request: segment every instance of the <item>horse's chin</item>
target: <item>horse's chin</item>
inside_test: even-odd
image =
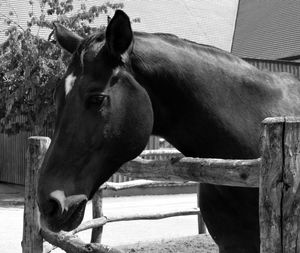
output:
[[[64,213],[61,217],[57,218],[52,218],[41,216],[41,225],[54,232],[58,232],[62,230],[66,231],[70,231],[78,227],[82,221],[83,220],[86,204],[86,200],[85,202],[81,202],[78,206],[72,207],[70,208],[68,212]]]

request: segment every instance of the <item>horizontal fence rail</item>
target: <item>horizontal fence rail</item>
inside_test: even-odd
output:
[[[82,224],[76,229],[67,233],[66,232],[54,233],[43,227],[40,230],[41,237],[43,238],[54,246],[45,245],[43,253],[51,252],[53,248],[58,247],[68,252],[121,252],[121,251],[100,244],[103,226],[107,223],[121,221],[152,219],[151,220],[161,219],[178,216],[191,215],[198,215],[199,222],[203,222],[199,208],[194,208],[183,210],[175,210],[167,212],[134,214],[123,216],[103,216],[102,209],[102,191],[105,189],[115,190],[115,191],[133,188],[162,186],[173,186],[194,185],[198,185],[198,183],[189,181],[190,182],[157,181],[147,180],[135,180],[121,183],[107,182],[100,187],[93,199],[93,219]],[[36,172],[41,164],[41,161],[50,143],[50,139],[46,137],[31,137],[29,140],[30,145],[28,156],[29,166],[28,172]],[[157,159],[164,160],[172,158],[176,158],[177,159],[184,156],[180,152],[174,149],[163,149],[161,150],[146,150],[142,152],[140,156],[149,159]],[[77,233],[88,229],[93,229],[92,234],[91,243],[87,244],[81,241],[76,235]],[[23,252],[31,252],[25,250],[26,241],[34,242],[36,240],[30,240],[31,236],[27,236],[27,241],[24,233],[22,245],[23,245]],[[28,181],[26,187],[35,189],[34,184]],[[204,223],[199,225],[199,231],[205,232]],[[30,174],[28,178],[35,180],[36,176]],[[29,227],[25,231],[34,231],[36,230]],[[25,223],[33,224],[34,217],[31,221]],[[36,246],[34,252],[43,252],[41,251],[36,251],[37,247]],[[30,205],[36,205],[35,202]],[[29,195],[27,199],[31,199]],[[38,241],[40,247],[40,239]],[[24,215],[24,222],[26,218]]]
[[[123,165],[118,171],[124,175],[129,175],[134,178],[139,178],[155,180],[180,180],[184,181],[189,180],[204,183],[233,186],[254,187],[258,187],[259,183],[259,174],[261,163],[261,159],[245,160],[234,160],[214,159],[192,158],[173,159],[166,161],[148,160],[140,158],[137,158]]]
[[[198,215],[198,231],[200,235],[206,232],[206,228],[199,208],[199,192],[197,195],[197,200],[198,208],[191,209],[187,210],[179,210],[168,212],[160,213],[144,214],[142,215],[138,214],[134,214],[130,216],[122,217],[120,216],[118,220],[115,218],[111,218],[103,217],[102,206],[103,190],[112,190],[116,191],[135,188],[147,187],[168,186],[168,187],[173,186],[198,186],[198,192],[199,190],[199,183],[190,181],[186,182],[166,181],[139,180],[138,180],[133,180],[133,181],[118,183],[111,182],[107,182],[100,187],[98,191],[93,198],[93,218],[97,220],[101,220],[112,221],[120,221],[140,219],[160,219],[177,216],[190,215]],[[91,242],[96,242],[100,243],[102,235],[102,229],[98,229],[97,227],[103,228],[99,223],[94,223],[99,225],[93,226]],[[178,154],[178,151],[172,150],[172,154]],[[152,153],[158,153],[157,151]],[[93,223],[94,220],[90,221]]]
[[[153,159],[158,160],[164,160],[177,157],[183,157],[182,153],[177,150],[173,148],[161,148],[157,149],[149,149],[143,151],[140,155],[141,158],[153,160]],[[109,182],[119,183],[126,182],[133,180],[130,176],[126,176],[118,172],[114,174],[113,174],[109,180]],[[152,147],[154,145],[149,145],[154,142],[155,139],[158,139],[158,137],[152,136],[151,138],[150,136],[149,144],[146,148]],[[154,146],[154,148],[157,148],[157,146]]]
[[[299,240],[300,234],[299,214],[300,206],[300,118],[286,117],[270,118],[263,121],[262,150],[261,158],[250,160],[232,160],[189,158],[172,158],[168,161],[149,161],[141,158],[137,158],[127,163],[120,169],[121,173],[128,174],[133,177],[139,177],[164,180],[176,179],[226,185],[248,187],[259,187],[259,215],[261,244],[260,253],[297,253],[300,246]],[[30,140],[28,164],[28,179],[26,188],[26,205],[24,211],[24,217],[23,252],[41,252],[41,248],[42,237],[69,252],[121,252],[116,249],[109,248],[98,243],[92,243],[86,244],[79,239],[75,237],[75,231],[71,233],[53,233],[42,227],[39,231],[38,220],[38,209],[35,202],[36,186],[36,175],[46,148],[47,140],[42,138],[36,138]],[[108,222],[115,222],[123,217],[101,217],[83,224],[76,229],[101,227]],[[145,214],[128,217],[126,219],[154,218],[165,217],[171,214]],[[191,214],[199,214],[199,209],[185,210]],[[172,215],[182,215],[181,211],[174,211]],[[36,250],[30,251],[33,247]]]
[[[193,185],[198,185],[198,183],[197,182],[189,181],[185,182],[171,181],[159,181],[145,180],[141,179],[139,180],[134,180],[126,182],[117,183],[113,182],[107,182],[103,184],[100,188],[100,189],[104,190],[111,190],[116,191],[134,188],[152,187],[163,186],[174,186]]]

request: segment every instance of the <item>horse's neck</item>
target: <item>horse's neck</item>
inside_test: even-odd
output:
[[[233,153],[237,157],[248,157],[255,156],[254,148],[257,144],[258,138],[250,136],[258,128],[242,132],[236,130],[245,128],[244,124],[250,120],[255,124],[264,116],[249,114],[249,119],[243,119],[242,114],[248,111],[247,104],[261,101],[250,101],[254,99],[262,99],[268,92],[265,87],[254,82],[249,87],[243,88],[239,97],[232,93],[233,85],[237,91],[241,81],[242,72],[254,71],[251,66],[239,59],[218,51],[213,56],[214,50],[206,52],[207,48],[186,49],[170,45],[162,41],[157,40],[151,43],[145,41],[144,51],[135,52],[132,62],[132,68],[137,81],[146,88],[152,102],[154,113],[154,126],[153,133],[164,137],[188,156],[215,156],[227,158]],[[232,109],[239,103],[241,99],[247,100],[243,108]],[[253,96],[253,88],[258,93],[261,97]],[[236,149],[231,151],[230,146]],[[239,72],[234,75],[234,71]]]

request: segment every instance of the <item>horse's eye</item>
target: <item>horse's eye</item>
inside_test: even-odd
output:
[[[97,106],[97,108],[101,107],[103,104],[105,100],[108,96],[108,95],[101,93],[96,93],[98,94],[93,94],[89,95],[86,101],[87,107],[96,106]]]

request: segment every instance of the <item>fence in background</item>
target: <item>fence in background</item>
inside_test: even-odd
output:
[[[34,134],[23,132],[13,136],[9,136],[5,134],[0,134],[0,181],[4,182],[24,185],[25,180],[26,164],[26,152],[28,145],[28,138]],[[159,138],[154,136],[149,137],[149,142],[146,149],[159,149]],[[131,179],[127,177],[119,174],[114,174],[110,179],[110,181],[115,182],[123,182]],[[50,136],[46,132],[46,136]]]
[[[213,184],[246,187],[259,187],[259,214],[261,246],[260,244],[260,253],[297,253],[299,246],[298,239],[300,235],[299,225],[300,195],[300,155],[300,118],[280,117],[263,120],[262,153],[260,158],[249,160],[234,160],[191,158],[172,159],[167,161],[148,160],[137,158],[127,163],[119,169],[121,173],[133,177],[150,179],[171,180],[177,179],[194,181]],[[24,213],[23,253],[28,252],[38,253],[43,251],[43,238],[67,252],[93,252],[104,253],[113,252],[117,253],[121,251],[93,242],[86,244],[74,235],[78,232],[90,228],[94,229],[103,226],[108,222],[119,221],[120,217],[100,217],[84,223],[71,232],[52,233],[43,227],[39,228],[38,209],[35,199],[36,191],[36,174],[47,148],[47,140],[42,139],[32,139],[29,148],[29,164],[26,180],[26,203]],[[122,217],[122,220],[134,219],[129,217]],[[139,219],[148,218],[141,215]]]

